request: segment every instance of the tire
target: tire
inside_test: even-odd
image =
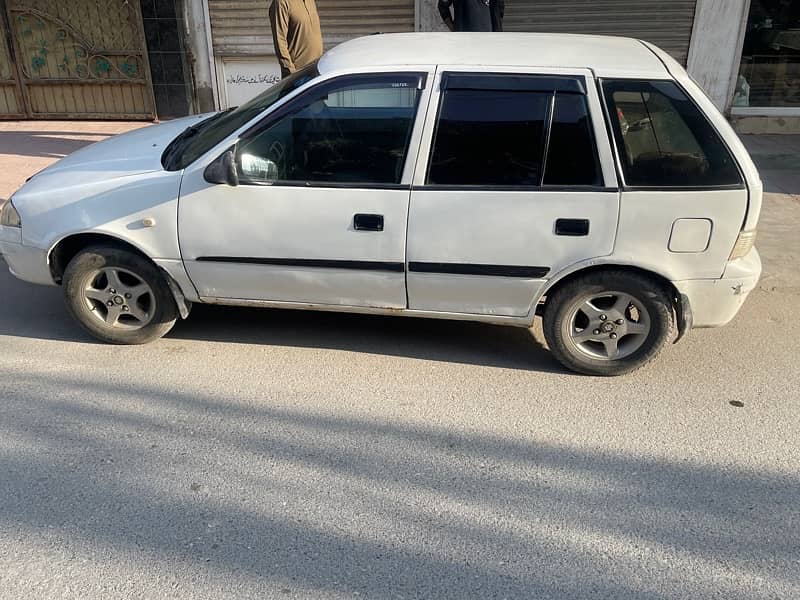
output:
[[[662,349],[671,333],[674,321],[672,305],[668,292],[655,281],[643,275],[621,271],[600,271],[580,276],[560,287],[547,298],[543,326],[546,341],[557,360],[571,370],[588,375],[615,376],[633,372],[653,360]]]
[[[135,345],[148,343],[165,335],[173,326],[178,316],[178,310],[168,285],[156,266],[145,258],[133,252],[111,246],[93,246],[80,251],[70,262],[65,270],[62,285],[68,311],[89,334],[106,343],[124,345]]]

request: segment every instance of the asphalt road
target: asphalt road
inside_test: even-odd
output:
[[[800,277],[798,273],[800,197],[771,194],[765,207],[760,242],[768,272],[734,323],[724,329],[696,331],[642,372],[612,380],[577,376],[561,370],[543,346],[541,332],[465,323],[315,313],[199,307],[165,339],[146,347],[113,347],[94,343],[67,317],[58,288],[38,288],[12,279],[0,261],[0,599],[230,598],[471,598],[747,599],[800,597],[800,427],[798,374]]]
[[[611,380],[575,376],[561,370],[541,345],[539,332],[474,324],[328,314],[200,307],[165,340],[146,347],[114,347],[93,343],[68,319],[57,288],[40,288],[17,282],[4,271],[0,276],[0,584],[3,598],[769,598],[800,598],[800,428],[797,353],[800,334],[794,292],[758,290],[729,328],[694,332],[683,345],[668,348],[659,362],[635,375]]]

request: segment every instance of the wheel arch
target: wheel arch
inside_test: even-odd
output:
[[[151,263],[161,272],[172,294],[178,308],[180,316],[184,319],[188,317],[191,306],[180,286],[168,271],[159,265],[139,247],[132,243],[110,234],[93,232],[81,232],[65,236],[56,242],[48,252],[48,264],[51,276],[57,285],[61,285],[66,268],[70,261],[82,250],[88,247],[98,245],[106,245],[134,253]]]
[[[543,315],[547,304],[546,299],[558,289],[580,277],[590,273],[610,271],[626,272],[643,276],[657,283],[668,294],[675,313],[678,334],[674,342],[676,343],[681,340],[692,326],[692,317],[691,308],[688,297],[680,292],[667,276],[655,270],[635,265],[618,262],[609,262],[577,265],[563,271],[548,281],[536,302],[536,314]]]
[[[93,232],[80,232],[64,236],[51,246],[47,256],[49,269],[54,282],[60,285],[68,263],[82,250],[93,245],[106,245],[130,251],[153,263],[153,261],[143,250],[132,243],[110,234]]]

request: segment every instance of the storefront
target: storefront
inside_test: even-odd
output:
[[[697,0],[672,0],[654,3],[641,0],[506,0],[506,31],[527,31],[636,36],[652,41],[671,53],[680,62],[685,65],[690,45]],[[203,0],[208,33],[209,87],[213,90],[214,106],[221,108],[240,104],[278,79],[280,73],[274,53],[268,14],[269,0]],[[348,0],[316,0],[327,49],[352,38],[370,34],[415,31],[445,31],[435,0],[384,0],[367,4]],[[198,60],[203,47],[196,52]]]
[[[736,117],[800,117],[800,1],[784,0],[752,0],[746,24],[740,64],[731,105],[731,114]]]
[[[213,76],[216,82],[214,87],[216,103],[221,108],[239,105],[279,79],[280,71],[275,55],[268,15],[269,0],[206,0],[211,43]],[[385,0],[370,4],[366,11],[364,4],[350,0],[316,0],[326,48],[330,48],[346,40],[378,32],[385,33],[415,31],[417,27],[416,21],[415,0]]]
[[[239,105],[279,79],[268,16],[269,0],[71,0],[0,0],[0,118],[165,118]],[[655,43],[675,57],[704,88],[720,109],[728,113],[739,131],[800,133],[800,0],[506,0],[506,32],[545,32],[616,35],[639,38]],[[445,31],[435,0],[380,0],[371,4],[346,0],[316,0],[327,49],[352,38],[370,34],[415,31]]]
[[[540,1],[506,0],[507,11],[505,26],[506,31],[529,31],[624,36],[647,40],[666,50],[681,63],[685,64],[689,49],[697,0],[674,0],[655,2],[636,0],[580,0]]]

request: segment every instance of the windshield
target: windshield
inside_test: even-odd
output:
[[[169,144],[162,157],[162,164],[166,170],[174,171],[183,169],[276,102],[319,75],[315,62],[275,84],[251,100],[239,107],[223,113],[219,113],[185,130]]]

